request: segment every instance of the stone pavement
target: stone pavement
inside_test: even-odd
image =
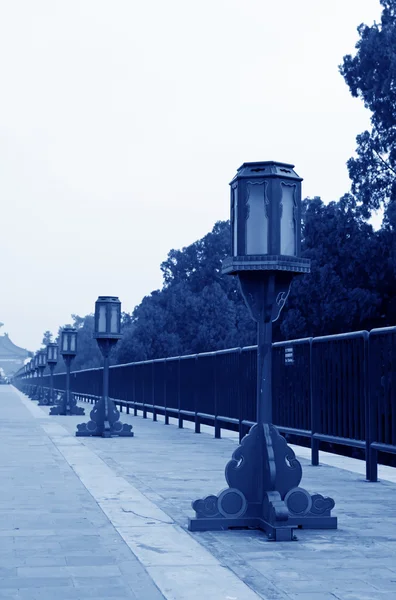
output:
[[[197,435],[190,430],[123,414],[121,419],[134,425],[135,438],[74,438],[76,424],[87,419],[90,407],[85,404],[87,417],[48,417],[48,411],[7,386],[1,386],[0,463],[2,485],[0,495],[0,598],[71,600],[90,598],[126,598],[181,600],[256,600],[260,598],[275,600],[371,600],[396,598],[396,483],[384,479],[377,483],[367,483],[361,473],[362,464],[347,458],[339,461],[346,469],[323,465],[314,468],[302,457],[303,485],[306,489],[334,497],[339,524],[338,531],[298,531],[298,542],[270,543],[260,531],[197,532],[192,534],[186,531],[187,516],[192,515],[191,500],[225,488],[224,467],[235,447],[235,438],[216,440],[206,433]],[[394,481],[393,469],[379,471]]]

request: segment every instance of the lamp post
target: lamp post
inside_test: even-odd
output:
[[[75,358],[77,351],[77,330],[67,324],[61,331],[61,340],[60,353],[62,354],[66,367],[66,389],[58,405],[54,406],[50,409],[50,415],[81,415],[85,414],[83,408],[77,407],[75,397],[70,391],[70,379],[71,361]]]
[[[118,341],[121,337],[121,303],[117,297],[99,296],[95,304],[95,326],[94,335],[103,356],[103,383],[102,396],[96,404],[90,414],[91,421],[77,425],[77,429],[76,436],[94,436],[111,437],[116,436],[130,437],[134,436],[131,425],[121,423],[119,420],[120,414],[113,401],[109,396],[109,357],[111,349]]]
[[[39,405],[43,404],[44,393],[43,380],[43,376],[46,365],[46,350],[40,350],[37,354],[38,359],[37,362],[37,368],[39,380],[38,395]]]
[[[30,397],[31,389],[31,361],[32,363],[31,359],[26,365],[27,378],[27,382],[26,389],[25,393]]]
[[[189,520],[190,531],[221,530],[233,527],[250,527],[264,530],[270,539],[288,541],[293,539],[293,529],[299,527],[328,529],[337,527],[337,519],[329,514],[335,502],[318,494],[311,495],[299,486],[302,476],[302,468],[293,451],[272,423],[272,322],[277,320],[289,294],[291,282],[294,276],[310,272],[310,261],[300,257],[301,221],[301,179],[294,170],[294,165],[272,162],[243,163],[231,183],[231,256],[224,260],[222,274],[238,275],[242,294],[252,317],[257,323],[257,421],[235,451],[225,470],[226,479],[229,487],[218,495],[196,500],[192,504],[197,516]]]
[[[54,390],[53,377],[54,369],[58,361],[58,353],[59,349],[58,344],[51,342],[47,346],[47,363],[49,367],[50,371],[50,388],[48,400],[48,405],[52,405],[55,403],[54,398]]]
[[[39,360],[38,357],[38,353],[37,351],[33,359],[33,367],[34,387],[32,391],[32,395],[30,396],[32,400],[39,400],[39,382],[38,384],[39,374],[38,364]]]

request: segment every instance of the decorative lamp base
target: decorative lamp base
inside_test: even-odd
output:
[[[50,390],[45,390],[42,397],[39,402],[38,405],[39,406],[51,406],[55,405],[54,399],[53,401],[51,398],[51,394]]]
[[[108,398],[107,401],[107,419],[106,416],[106,399],[102,397],[95,405],[90,414],[91,421],[77,425],[76,437],[86,436],[111,437],[133,437],[132,425],[125,424],[119,421],[120,415],[112,399]]]
[[[61,398],[60,402],[58,402],[56,406],[52,406],[49,414],[52,416],[60,415],[64,416],[73,415],[85,415],[85,411],[84,408],[78,407],[73,393],[70,393],[70,400],[68,404],[67,399],[67,394],[68,393],[64,392]]]
[[[241,444],[234,452],[224,472],[229,487],[216,496],[212,495],[192,502],[197,517],[188,519],[188,529],[192,531],[222,530],[230,528],[252,528],[264,530],[270,539],[277,541],[290,541],[294,539],[293,529],[299,528],[320,529],[337,529],[337,519],[329,514],[335,504],[333,499],[317,494],[310,495],[305,489],[298,487],[302,477],[302,468],[293,451],[279,433],[275,426],[266,424],[255,424],[243,439]]]

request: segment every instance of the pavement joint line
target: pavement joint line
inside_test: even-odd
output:
[[[73,437],[63,426],[51,421],[49,416],[14,388],[24,405],[38,421],[41,427],[110,521],[115,529],[147,571],[156,585],[167,600],[184,600],[186,588],[192,592],[191,600],[199,599],[203,597],[207,600],[256,600],[261,597],[228,567],[224,565],[191,534],[178,524],[123,477],[116,475],[104,461],[82,441]]]

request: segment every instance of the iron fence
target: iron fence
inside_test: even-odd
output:
[[[377,481],[378,452],[396,454],[396,327],[273,343],[273,420],[282,433],[310,438],[312,464],[319,464],[319,445],[321,441],[365,450],[367,479]],[[195,432],[200,432],[201,424],[214,425],[216,437],[220,437],[222,428],[238,431],[241,439],[256,419],[256,346],[185,356],[111,366],[110,371],[110,395],[119,407],[142,412],[145,419],[150,412],[155,420],[158,414],[163,415],[167,424],[170,417],[176,417],[181,428],[184,420],[195,422]],[[102,394],[102,368],[72,372],[71,377],[71,390],[80,398],[92,402]],[[60,390],[65,388],[65,374],[54,374],[54,387]]]

